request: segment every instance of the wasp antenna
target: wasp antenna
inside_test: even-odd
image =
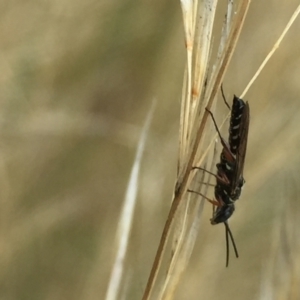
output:
[[[229,244],[228,235],[229,229],[228,231],[228,226],[227,222],[224,222],[225,228],[226,244],[226,267],[228,267],[229,263]]]
[[[226,229],[226,235],[227,251],[227,252],[229,256],[229,251],[228,238],[228,234],[229,234],[234,250],[236,258],[240,257],[239,256],[237,248],[231,231],[229,226],[228,222],[224,222]],[[228,265],[228,260],[227,258],[227,263],[226,268]]]
[[[221,91],[222,97],[224,101],[226,106],[227,106],[230,111],[231,109],[231,108],[226,99],[223,88],[223,84],[221,84]]]

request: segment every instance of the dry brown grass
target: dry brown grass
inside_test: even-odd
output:
[[[180,4],[168,1],[129,2],[63,1],[9,1],[1,4],[1,102],[1,149],[1,198],[0,256],[1,274],[0,298],[5,300],[78,299],[104,299],[116,252],[115,236],[128,180],[141,130],[153,98],[158,99],[142,165],[136,210],[134,218],[119,299],[141,299],[164,225],[170,207],[177,166],[180,99],[185,61],[184,37]],[[200,228],[190,260],[177,288],[175,299],[265,299],[263,295],[273,295],[275,299],[299,299],[299,190],[299,148],[300,144],[299,123],[300,114],[299,97],[299,45],[297,41],[300,24],[298,19],[245,98],[251,104],[251,124],[245,172],[247,182],[231,224],[239,249],[240,259],[231,258],[229,269],[225,269],[224,238],[223,226],[210,226],[211,206],[206,204],[200,219]],[[248,16],[230,65],[223,82],[227,97],[231,98],[233,93],[240,95],[282,31],[299,2],[295,0],[284,3],[277,0],[267,1],[252,1]],[[217,9],[214,42],[216,46],[224,17],[225,5]],[[228,112],[217,92],[216,116],[220,124]],[[166,269],[171,255],[169,250],[162,266]],[[209,152],[212,167],[213,146]],[[209,187],[208,195],[213,196],[213,190]],[[158,281],[165,277],[163,272]]]

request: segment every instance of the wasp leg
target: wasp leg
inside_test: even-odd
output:
[[[212,200],[201,193],[187,189],[189,190],[186,191],[190,192],[195,193],[201,196],[207,200],[209,202],[215,206],[222,206],[222,204],[215,200]]]

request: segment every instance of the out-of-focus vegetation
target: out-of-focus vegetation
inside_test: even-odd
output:
[[[185,52],[180,3],[175,1],[60,1],[7,1],[1,4],[0,107],[0,225],[0,298],[5,300],[78,299],[91,300],[104,298],[115,253],[115,234],[125,191],[140,131],[153,99],[158,99],[142,167],[139,196],[123,281],[122,299],[140,299],[143,292],[169,207],[173,191],[176,171],[181,90],[185,61]],[[297,20],[280,47],[245,98],[251,105],[251,122],[245,171],[246,185],[231,222],[231,226],[241,256],[237,261],[232,255],[229,268],[225,269],[225,242],[223,226],[210,226],[211,206],[206,206],[198,241],[187,274],[178,291],[178,299],[257,299],[267,286],[277,295],[286,295],[285,290],[294,292],[290,299],[300,299],[291,282],[299,282],[299,236],[295,228],[299,228],[300,212],[299,198],[300,186],[300,133],[299,36],[300,20]],[[296,0],[285,3],[274,1],[253,1],[233,59],[223,84],[228,98],[240,94],[274,43],[298,4]],[[217,117],[221,121],[227,111],[220,96]],[[220,6],[216,27],[221,26],[224,12]]]

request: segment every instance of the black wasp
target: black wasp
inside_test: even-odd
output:
[[[216,129],[220,138],[223,148],[220,157],[220,162],[216,165],[217,169],[217,175],[213,174],[216,178],[215,192],[214,192],[216,201],[207,199],[217,207],[211,220],[212,225],[224,223],[225,227],[226,243],[226,267],[228,266],[229,258],[229,244],[228,235],[229,235],[233,245],[236,257],[238,257],[238,252],[227,220],[231,217],[235,209],[234,203],[240,196],[242,188],[245,182],[243,176],[243,172],[247,146],[248,134],[250,117],[250,111],[248,102],[245,103],[243,100],[234,95],[231,111],[230,125],[229,130],[229,143],[226,142],[221,135],[213,115],[211,111],[207,110],[211,116]],[[222,91],[223,98],[227,106],[230,108],[224,96],[223,89]],[[210,173],[204,169],[196,167],[198,169],[200,169]]]

